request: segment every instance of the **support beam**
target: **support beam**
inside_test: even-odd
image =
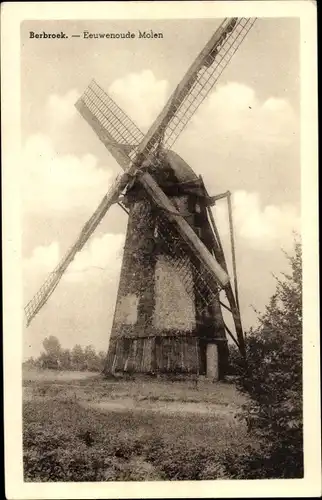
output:
[[[230,311],[233,317],[236,333],[238,340],[238,346],[241,353],[244,358],[246,358],[246,352],[244,336],[241,320],[240,312],[230,281],[225,288],[226,297],[230,305]],[[221,243],[219,234],[212,212],[210,207],[208,205],[207,209],[210,221],[216,238],[219,251],[221,255],[216,257],[219,262],[225,271],[228,273],[227,266],[225,259],[223,248]],[[223,198],[229,196],[229,191],[221,195],[217,195]],[[208,195],[206,188],[204,187],[205,193]]]
[[[117,203],[128,216],[129,214],[129,212],[121,202],[120,201],[118,202]]]
[[[231,308],[230,308],[225,304],[221,301],[219,301],[221,306],[225,309],[229,311],[230,312],[232,312]]]
[[[231,197],[231,193],[229,190],[224,193],[208,198],[208,200],[212,200],[215,202],[211,204],[208,203],[208,213],[212,223],[214,231],[216,227],[211,209],[210,208],[217,200],[225,198],[227,199],[228,209],[229,224],[232,259],[233,272],[234,286],[235,299],[237,308],[239,311],[239,300],[238,287],[237,274],[236,255],[235,250],[234,231],[232,210]],[[226,271],[228,270],[226,264],[223,260],[221,263]],[[220,245],[219,235],[216,234]],[[221,246],[222,254],[223,250]],[[229,294],[231,296],[230,291]]]
[[[229,191],[225,191],[227,192],[218,195],[212,196],[208,196],[207,200],[206,200],[208,208],[209,207],[214,206],[218,200],[222,199],[227,197],[229,193]]]
[[[231,244],[232,260],[233,270],[234,284],[234,288],[237,307],[239,310],[238,282],[237,284],[237,271],[236,260],[235,249],[234,234],[233,219],[232,212],[231,195],[230,191],[227,192],[228,214],[229,218],[230,238]]]
[[[225,322],[224,324],[225,328],[228,334],[231,338],[238,348],[239,350],[241,349],[239,344],[238,342],[230,330],[227,326]]]

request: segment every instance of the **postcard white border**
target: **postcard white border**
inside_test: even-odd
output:
[[[2,149],[3,251],[4,369],[5,464],[6,495],[8,499],[20,499],[161,498],[207,498],[286,497],[319,496],[321,492],[319,353],[318,241],[317,216],[318,212],[317,107],[317,54],[316,3],[309,1],[196,2],[52,2],[2,3],[1,55],[2,84]],[[303,264],[304,278],[303,288],[304,328],[304,383],[305,475],[304,479],[287,480],[150,482],[66,483],[24,483],[22,473],[22,437],[21,428],[22,400],[21,377],[23,309],[21,287],[21,233],[19,185],[20,151],[20,22],[27,19],[86,19],[171,19],[218,18],[231,16],[258,17],[297,17],[301,21],[301,147]]]

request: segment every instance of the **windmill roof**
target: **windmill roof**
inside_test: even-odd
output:
[[[178,154],[173,151],[167,149],[166,153],[167,159],[177,178],[179,182],[185,182],[194,181],[198,180],[198,177],[193,170]]]

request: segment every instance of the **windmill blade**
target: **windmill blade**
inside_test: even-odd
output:
[[[27,327],[32,320],[47,301],[59,283],[68,267],[71,263],[76,255],[84,246],[105,215],[108,209],[115,201],[115,194],[122,190],[126,185],[123,174],[123,176],[117,178],[91,217],[83,227],[77,239],[61,261],[49,275],[41,287],[32,299],[27,304],[24,308],[27,320]]]
[[[172,146],[195,112],[211,90],[237,50],[256,20],[255,18],[235,18],[231,19],[225,19],[191,66],[159,115],[145,137],[136,125],[102,88],[93,80],[76,103],[76,108],[97,134],[99,138],[118,162],[118,149],[121,148],[133,161],[139,153],[136,163],[153,156],[156,146],[162,142],[163,146],[168,148]]]
[[[170,148],[174,143],[200,105],[209,93],[241,44],[247,34],[255,22],[256,18],[234,18],[225,19],[195,60],[171,96],[166,105],[144,138],[138,149],[138,155],[144,152],[145,157],[155,150],[156,146],[162,142],[165,147]]]
[[[118,162],[120,149],[128,155],[130,159],[134,158],[136,149],[145,136],[128,116],[102,88],[93,79],[76,103],[75,107],[95,132],[104,145],[111,153]]]
[[[123,169],[127,170],[130,166],[131,160],[127,153],[132,149],[131,143],[137,143],[142,140],[143,134],[120,108],[104,92],[93,80],[82,96],[75,105],[80,113],[90,125]],[[25,305],[25,312],[28,326],[32,320],[48,300],[76,255],[83,247],[103,218],[110,206],[118,200],[120,194],[128,184],[128,176],[124,174],[121,178],[117,178],[91,217],[85,224],[78,238],[55,269],[49,275],[34,297]],[[99,94],[104,94],[105,107]],[[91,111],[94,103],[96,104],[95,114]],[[114,124],[116,120],[118,126],[116,135]],[[115,139],[111,135],[111,130],[115,134]]]

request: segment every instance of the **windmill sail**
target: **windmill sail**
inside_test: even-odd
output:
[[[162,142],[164,147],[171,148],[190,119],[210,92],[256,20],[255,18],[234,18],[230,20],[225,19],[191,66],[181,82],[176,88],[164,108],[151,127],[145,137],[134,123],[102,88],[93,80],[76,103],[76,107],[109,150],[116,146],[131,148],[129,156],[133,160],[138,152],[146,158],[152,153],[158,143]]]
[[[62,278],[66,270],[75,257],[78,252],[80,252],[105,215],[108,209],[115,201],[115,192],[122,188],[122,178],[118,177],[112,185],[109,191],[104,197],[90,219],[84,225],[77,239],[57,266],[49,275],[41,287],[32,299],[27,304],[24,308],[28,326],[32,320],[43,306],[44,306]],[[123,188],[127,184],[123,182]]]
[[[234,18],[225,19],[195,60],[171,96],[164,108],[155,121],[144,138],[138,150],[138,154],[144,151],[145,155],[150,154],[161,141],[165,147],[171,147],[200,105],[207,96],[239,47],[247,34],[255,22],[256,18]]]
[[[135,149],[142,142],[144,135],[128,116],[115,102],[111,97],[107,95],[101,87],[93,79],[82,95],[74,105],[83,117],[90,125],[103,143],[118,161],[115,155],[115,148],[121,148],[132,159],[134,155]]]

